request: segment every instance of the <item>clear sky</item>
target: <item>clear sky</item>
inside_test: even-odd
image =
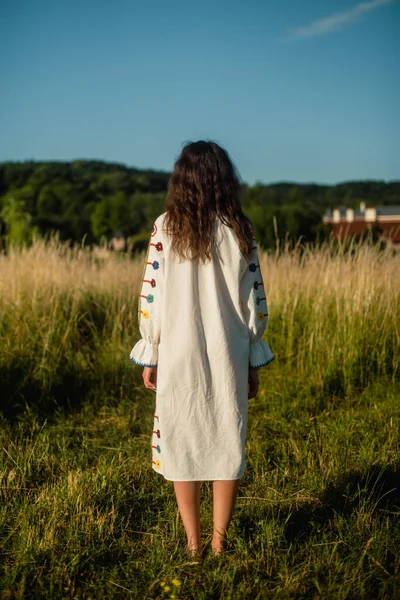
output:
[[[203,0],[195,2],[188,0],[18,0],[0,3],[0,160],[103,159],[138,167],[171,170],[185,140],[214,139],[227,149],[247,183],[283,181],[333,183],[353,179],[400,179],[400,0],[369,0],[358,4],[356,0]]]

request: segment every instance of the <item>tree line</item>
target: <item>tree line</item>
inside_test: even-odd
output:
[[[114,237],[125,237],[133,249],[146,248],[153,221],[163,211],[169,173],[155,170],[143,170],[103,161],[78,160],[70,162],[37,162],[33,161],[0,163],[0,236],[12,242],[29,243],[33,237],[57,233],[61,240],[83,241],[88,244],[101,243]],[[372,180],[346,182],[331,186],[327,185],[286,183],[242,185],[242,204],[244,213],[252,220],[259,244],[265,248],[275,247],[276,237],[297,240],[301,235],[308,242],[325,239],[330,231],[321,221],[326,209],[343,205],[357,209],[361,200],[372,206],[398,204],[400,199],[400,181],[385,182]]]

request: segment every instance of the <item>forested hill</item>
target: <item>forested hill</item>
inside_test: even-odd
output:
[[[81,241],[84,236],[88,244],[121,234],[132,239],[139,247],[146,243],[153,221],[164,209],[164,202],[169,173],[152,170],[141,170],[114,163],[80,160],[71,162],[14,162],[0,163],[0,234],[8,234],[10,238],[29,238],[33,231],[43,234],[56,230],[62,239]],[[242,203],[245,212],[254,223],[256,237],[264,247],[273,247],[275,238],[273,219],[275,216],[279,235],[283,237],[287,231],[294,240],[303,234],[307,240],[314,240],[319,232],[324,235],[325,230],[321,220],[326,209],[342,205],[357,208],[361,200],[372,206],[400,203],[400,181],[389,182],[377,181],[353,181],[332,186],[324,185],[287,183],[243,185]]]

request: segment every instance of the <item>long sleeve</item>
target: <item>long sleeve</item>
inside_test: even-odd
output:
[[[138,316],[139,330],[142,337],[135,345],[131,351],[130,358],[135,364],[142,366],[157,366],[158,362],[158,345],[160,340],[161,328],[161,301],[163,292],[164,274],[164,250],[159,229],[159,219],[155,219],[146,255],[138,304]]]
[[[250,347],[249,366],[257,368],[268,365],[275,357],[272,352],[270,346],[261,338],[266,331],[268,320],[268,310],[266,294],[259,260],[257,247],[255,238],[253,238],[253,250],[246,262],[246,268],[241,278],[239,294],[244,318],[248,326],[250,339]]]

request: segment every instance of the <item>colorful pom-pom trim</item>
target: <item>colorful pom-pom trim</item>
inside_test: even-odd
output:
[[[259,263],[257,266],[255,263],[251,263],[248,268],[251,272],[255,272],[257,268],[261,267],[260,266]]]
[[[159,262],[157,261],[152,261],[154,262],[148,261],[147,260],[147,264],[148,264],[152,265],[154,270],[160,269],[159,268]]]
[[[265,318],[264,317],[268,316],[268,313],[265,313],[259,312],[257,316],[259,318],[257,319],[261,321]]]
[[[151,448],[157,451],[157,453],[161,453],[161,448],[159,444],[153,444]],[[160,429],[158,428],[154,430],[153,431],[153,435],[156,435],[158,439],[159,438],[161,437],[160,434]],[[152,461],[152,463],[157,467],[155,468],[160,468],[161,464],[159,460]],[[154,419],[158,419],[156,420],[159,421],[159,418],[157,414],[154,414]]]
[[[147,280],[143,279],[142,281],[147,283],[151,283],[150,284],[152,288],[156,287],[156,283],[155,279]]]
[[[150,245],[155,247],[157,251],[161,251],[163,250],[163,246],[161,242],[157,242],[159,243],[154,244],[156,243],[151,243]]]

